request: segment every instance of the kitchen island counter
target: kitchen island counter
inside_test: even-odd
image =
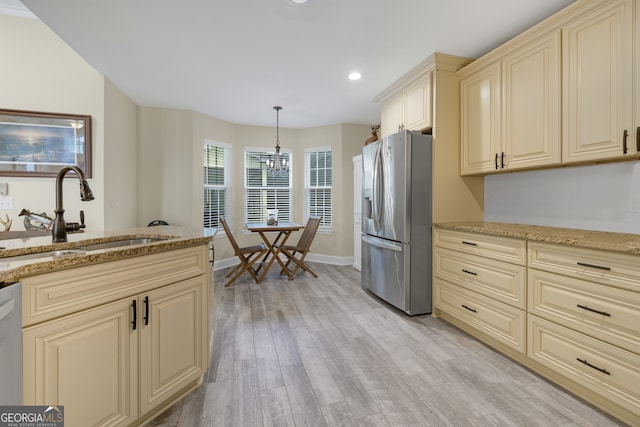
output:
[[[566,228],[494,222],[443,222],[441,223],[434,223],[434,227],[445,229],[463,231],[496,236],[517,238],[522,239],[600,250],[640,256],[640,234],[618,233]]]
[[[116,260],[206,244],[212,239],[212,235],[205,235],[201,229],[173,226],[159,226],[157,227],[141,227],[115,231],[101,232],[74,233],[68,235],[68,242],[60,243],[51,243],[51,236],[47,236],[5,240],[0,240],[0,287],[6,286],[19,281],[23,278],[46,273]],[[87,250],[75,250],[79,248],[99,243],[121,241],[142,238],[152,240],[144,243],[124,245],[111,248]],[[14,259],[10,258],[28,254],[49,252],[61,251],[62,255],[56,256],[45,256],[34,259]]]

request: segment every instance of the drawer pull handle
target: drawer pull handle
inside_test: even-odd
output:
[[[594,309],[588,307],[583,305],[577,304],[577,308],[578,307],[582,309],[596,313],[604,316],[611,317],[611,314],[607,313],[608,312],[601,311]]]
[[[148,325],[149,321],[149,297],[147,296],[145,296],[144,300],[145,308],[144,323],[145,326]]]
[[[582,266],[609,271],[612,269],[610,267],[602,266],[591,264],[579,262],[577,262],[577,265]]]
[[[472,275],[477,276],[477,273],[469,271],[468,270],[462,269],[462,272]]]
[[[136,330],[137,324],[137,304],[135,299],[133,300],[132,301],[133,315],[133,319],[131,322],[132,326],[132,330]]]
[[[463,304],[462,303],[462,307],[472,312],[477,313],[477,310],[474,309],[467,306]]]
[[[604,368],[600,368],[592,364],[585,360],[579,358],[575,359],[583,364],[588,366],[598,371],[608,375],[611,375],[611,373],[605,369]]]
[[[470,242],[464,241],[462,241],[462,244],[473,246],[477,246],[477,243]]]

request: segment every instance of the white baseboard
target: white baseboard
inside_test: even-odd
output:
[[[310,253],[305,260],[312,262],[316,262],[326,264],[345,266],[349,265],[353,265],[353,256],[341,257],[326,255],[316,254]],[[239,264],[239,261],[237,257],[234,257],[216,261],[215,261],[213,266],[214,270],[224,269]]]

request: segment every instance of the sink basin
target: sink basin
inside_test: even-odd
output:
[[[134,245],[151,243],[159,241],[168,240],[161,238],[128,238],[130,239],[117,240],[97,243],[80,246],[77,249],[84,251],[91,251],[114,248]]]
[[[0,262],[10,262],[37,259],[51,257],[57,257],[68,256],[81,255],[85,253],[85,251],[76,249],[67,249],[63,250],[56,250],[29,254],[12,256],[4,257],[0,258]]]

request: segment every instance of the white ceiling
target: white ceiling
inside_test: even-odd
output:
[[[279,121],[282,127],[302,128],[339,123],[373,124],[379,122],[379,108],[372,99],[417,64],[434,52],[470,57],[478,57],[572,2],[567,0],[312,0],[305,6],[294,6],[285,0],[36,0],[22,0],[26,6],[90,64],[113,82],[138,105],[194,110],[237,124],[275,126],[274,105],[283,105]],[[25,11],[17,0],[0,0],[0,12]],[[355,83],[346,78],[352,70],[360,70],[364,77]]]

